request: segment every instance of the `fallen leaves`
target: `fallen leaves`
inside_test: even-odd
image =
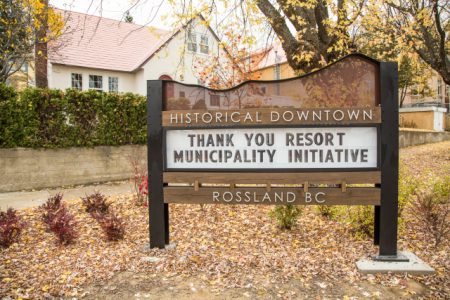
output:
[[[206,205],[202,208],[197,205],[170,205],[171,242],[177,245],[172,250],[146,249],[148,242],[148,210],[144,207],[136,207],[131,196],[111,198],[112,207],[122,215],[128,229],[124,240],[116,242],[106,242],[98,223],[84,209],[80,201],[70,202],[68,208],[77,218],[80,235],[76,243],[68,246],[59,246],[54,235],[44,230],[40,213],[35,209],[20,210],[21,216],[28,222],[19,242],[6,249],[0,250],[0,295],[26,299],[42,298],[46,296],[67,297],[80,297],[85,294],[83,288],[95,282],[104,282],[123,271],[151,276],[158,274],[161,279],[198,277],[202,284],[210,286],[219,291],[231,288],[255,289],[257,294],[268,297],[295,298],[297,294],[282,289],[283,284],[296,280],[309,290],[314,289],[325,292],[336,290],[345,283],[345,288],[363,284],[373,286],[373,290],[361,290],[354,288],[354,294],[343,293],[336,296],[340,298],[384,297],[382,293],[378,294],[377,289],[396,287],[413,296],[405,283],[405,275],[362,275],[356,270],[355,261],[366,255],[375,254],[377,250],[369,239],[359,240],[353,238],[347,225],[319,217],[312,208],[306,208],[292,232],[279,230],[267,214],[272,207],[252,206]],[[446,240],[439,250],[433,249],[422,234],[414,231],[407,225],[415,218],[409,215],[399,241],[399,249],[410,250],[432,265],[438,272],[432,276],[410,277],[426,286],[426,293],[420,297],[443,298],[450,293],[450,242]],[[448,149],[450,143],[429,148],[433,160],[440,160],[438,172],[449,168]],[[402,157],[404,164],[416,171],[416,164],[424,164],[425,150],[412,148]],[[251,297],[250,293],[245,292],[242,296]]]

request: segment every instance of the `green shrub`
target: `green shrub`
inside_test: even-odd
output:
[[[411,201],[413,197],[417,191],[419,186],[419,181],[413,176],[408,174],[405,168],[400,167],[399,180],[398,203],[398,215],[400,220],[402,220],[402,214],[405,208]]]
[[[368,237],[373,237],[374,227],[374,206],[353,206],[348,208],[347,213],[347,220],[354,236],[362,239]]]
[[[145,143],[146,139],[146,102],[144,97],[139,96],[129,93],[122,94],[112,93],[104,93],[102,99],[101,105],[99,107],[99,143],[103,145],[141,144]]]
[[[434,240],[434,246],[437,247],[444,241],[450,239],[450,225],[448,221],[450,214],[450,176],[445,176],[445,177],[437,180],[430,183],[430,186],[422,188],[417,194],[416,200],[412,202],[411,209],[413,215],[418,222],[416,225],[418,230],[431,235]]]
[[[26,133],[24,129],[24,121],[26,120],[28,108],[19,100],[18,93],[11,87],[9,87],[2,83],[0,83],[0,146],[5,147],[15,147],[20,146],[20,141],[23,140]]]
[[[98,139],[96,130],[99,122],[97,117],[101,103],[102,93],[94,90],[83,92],[73,89],[67,89],[65,96],[67,103],[67,111],[69,127],[69,133],[71,140],[71,146],[92,146],[98,144]]]
[[[316,208],[317,211],[321,216],[331,220],[336,218],[338,212],[336,206],[328,205],[317,205]]]
[[[141,144],[146,143],[146,100],[144,96],[128,93],[123,94],[115,93],[104,93],[92,90],[84,91],[69,89],[65,91],[48,89],[29,88],[20,93],[16,93],[13,89],[2,84],[0,88],[0,147],[5,148],[19,147],[48,148],[82,146]]]
[[[351,206],[346,209],[346,211],[340,210],[344,213],[340,213],[336,209],[333,213],[338,218],[343,218],[349,225],[354,236],[358,238],[362,238],[373,237],[374,225],[374,210],[373,206]],[[419,186],[418,180],[413,176],[408,174],[404,168],[401,168],[399,174],[398,210],[398,222],[399,230],[403,230],[404,223],[403,214],[404,209],[412,202]]]
[[[301,215],[302,211],[302,207],[289,204],[287,205],[283,205],[277,206],[270,212],[270,216],[276,220],[278,225],[281,229],[286,229],[290,230],[295,224],[297,220],[297,218]]]
[[[29,135],[25,137],[26,141],[25,146],[52,148],[55,147],[65,147],[70,146],[68,138],[69,127],[67,122],[66,101],[63,91],[57,90],[34,88],[28,88],[23,91],[20,96],[21,100],[29,109],[27,112],[27,123],[29,127]]]

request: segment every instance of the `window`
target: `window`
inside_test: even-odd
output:
[[[28,63],[26,62],[24,62],[21,67],[20,70],[25,73],[28,73]]]
[[[103,89],[103,80],[102,76],[96,75],[89,75],[89,89],[92,89],[102,91]]]
[[[275,67],[275,79],[277,80],[281,79],[281,68],[280,64],[276,64]]]
[[[261,86],[261,91],[262,95],[265,95],[267,91],[265,86],[263,86],[262,88]]]
[[[210,106],[220,106],[220,95],[210,95]]]
[[[442,89],[443,85],[442,84],[442,80],[440,79],[438,79],[437,84],[437,93],[438,99],[442,99],[442,94],[443,96]]]
[[[71,76],[71,86],[73,89],[82,90],[82,74],[74,73],[72,73]]]
[[[197,52],[197,41],[196,34],[191,30],[189,30],[188,33],[187,41],[188,45],[188,50],[193,52]]]
[[[208,36],[206,35],[201,35],[200,44],[200,52],[206,54],[210,53],[209,52]]]
[[[179,94],[179,98],[185,98],[185,92],[184,91],[180,91]]]
[[[445,93],[445,97],[447,97],[447,99],[450,99],[450,85],[445,85],[446,92]],[[449,107],[448,113],[450,114],[450,109]]]
[[[108,81],[109,92],[118,92],[118,77],[110,77],[109,76]]]
[[[276,64],[275,67],[274,71],[275,73],[275,78],[276,80],[280,80],[281,78],[281,68],[280,64]],[[280,85],[277,81],[276,86],[276,92],[275,90],[276,95],[280,95]]]

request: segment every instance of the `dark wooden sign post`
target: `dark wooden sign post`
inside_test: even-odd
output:
[[[359,54],[352,54],[321,70],[296,78],[277,81],[249,81],[229,90],[213,90],[203,87],[162,80],[148,81],[148,151],[150,248],[164,248],[169,242],[169,203],[304,205],[374,205],[375,223],[374,242],[379,245],[379,255],[373,259],[388,261],[407,261],[397,253],[398,178],[398,107],[397,64],[377,61]],[[172,91],[169,98],[166,90]]]

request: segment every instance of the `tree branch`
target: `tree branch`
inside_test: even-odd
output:
[[[257,0],[257,5],[261,12],[265,15],[274,31],[280,39],[283,48],[286,53],[289,65],[295,70],[299,70],[305,67],[304,63],[300,63],[293,57],[299,52],[300,44],[292,34],[289,29],[284,18],[275,8],[268,0]]]

